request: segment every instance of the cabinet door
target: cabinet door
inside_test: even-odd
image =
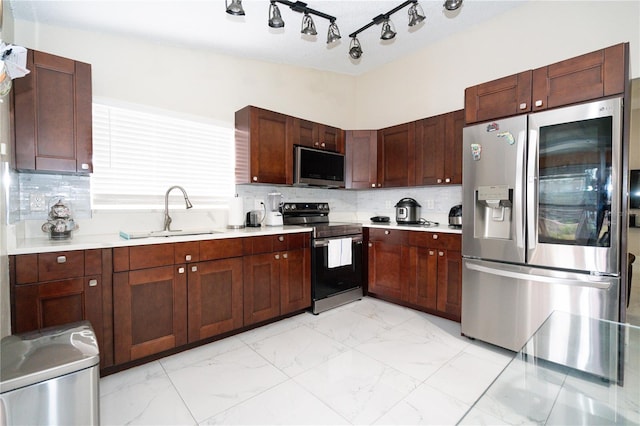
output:
[[[409,259],[407,246],[376,241],[370,241],[368,247],[368,262],[369,280],[368,291],[376,295],[402,301],[403,300],[408,300],[409,296],[408,291],[409,287],[408,264]]]
[[[237,112],[235,117],[236,125],[236,183],[256,183],[289,184],[293,183],[292,118],[282,114],[249,106]]]
[[[298,145],[315,148],[319,148],[319,128],[317,123],[299,118],[293,118],[293,144]]]
[[[243,270],[242,257],[222,260],[205,262],[188,265],[188,326],[189,342],[193,342],[243,327]]]
[[[360,189],[375,188],[377,179],[377,131],[373,130],[354,131],[346,131],[345,164],[346,179],[345,184],[347,189]]]
[[[444,163],[444,184],[462,184],[462,166],[463,144],[463,130],[465,123],[464,110],[459,110],[447,114],[445,124],[445,142],[443,159]]]
[[[378,175],[378,182],[384,187],[405,187],[413,185],[415,177],[415,123],[413,122],[378,130],[378,165],[377,169]]]
[[[438,279],[437,302],[437,310],[447,314],[448,317],[460,322],[461,314],[461,280],[462,269],[461,252],[450,250],[437,250],[438,256]]]
[[[243,291],[244,309],[244,325],[248,325],[274,318],[280,315],[280,253],[266,253],[258,255],[244,256],[244,287]]]
[[[102,285],[100,276],[87,277],[70,279],[27,285],[17,285],[13,287],[15,308],[13,312],[13,333],[19,333],[36,330],[47,327],[60,325],[83,320],[89,320],[100,342],[102,341]]]
[[[330,126],[319,124],[318,127],[318,132],[319,148],[324,149],[335,152],[343,153],[343,155],[345,151],[344,144],[344,131],[338,128]]]
[[[27,68],[31,70],[30,74],[14,81],[15,156],[17,169],[77,173],[92,173],[92,114],[91,65],[38,51],[27,50]]]
[[[436,249],[420,247],[411,247],[411,262],[410,269],[412,276],[410,281],[411,293],[411,303],[415,304],[424,308],[433,310],[437,310],[438,272],[438,254]]]
[[[310,249],[299,249],[297,250],[292,250],[282,254],[280,269],[280,314],[282,315],[300,310],[305,309],[311,306],[311,270]]]
[[[113,274],[114,298],[115,364],[119,364],[161,352],[187,343],[187,303],[186,276],[184,265],[176,265]]]
[[[470,87],[465,90],[465,115],[467,124],[520,114],[531,111],[531,83],[532,73],[530,70],[520,73]]]
[[[418,121],[416,127],[416,178],[415,185],[419,186],[439,184],[444,182],[445,168],[445,134],[446,122],[445,115],[439,115]]]
[[[556,63],[533,71],[533,110],[536,111],[623,93],[625,89],[625,80],[628,73],[628,43],[617,45]]]

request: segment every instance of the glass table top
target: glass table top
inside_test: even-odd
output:
[[[593,319],[556,311],[548,318],[458,423],[462,425],[512,425],[516,424],[563,425],[583,425],[640,424],[640,328],[631,325]]]

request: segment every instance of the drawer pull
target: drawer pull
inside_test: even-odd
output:
[[[180,267],[179,269],[178,267],[178,272],[179,274],[183,274],[185,273],[185,269],[184,267]]]
[[[278,254],[276,254],[275,257],[276,260],[279,260],[280,259],[280,255]]]
[[[87,163],[82,163],[81,165],[81,169],[84,170],[89,170],[89,164]]]
[[[389,235],[390,233],[390,231],[388,230],[386,230],[384,231],[385,235]]]
[[[527,103],[521,103],[519,106],[520,110],[525,110],[527,107]]]
[[[440,257],[444,256],[444,252],[440,251],[439,250],[438,254]]]
[[[370,243],[369,241],[368,246],[369,247],[373,247],[373,243]]]
[[[433,234],[432,238],[434,239],[438,239],[439,238],[438,234]]]
[[[88,282],[89,287],[93,287],[97,286],[98,283],[96,279],[93,279],[89,280],[89,284]]]
[[[449,178],[445,178],[445,182],[448,183],[452,182],[451,181],[451,179]]]
[[[437,181],[437,183],[442,183],[442,179],[440,178],[438,178]]]
[[[537,107],[541,107],[543,105],[543,101],[542,100],[538,100],[535,102],[535,106]]]
[[[186,255],[185,258],[186,261],[190,261],[192,260],[192,256],[190,255]]]
[[[197,266],[192,266],[191,269],[192,272],[197,272],[198,270]]]
[[[67,258],[65,257],[67,256],[58,256],[57,259],[57,263],[61,264],[66,263]]]
[[[286,253],[284,253],[283,256],[284,259],[287,259],[288,258],[288,254]]]
[[[285,236],[279,236],[278,239],[280,242],[283,242],[285,238],[283,237]]]
[[[436,253],[432,250],[429,250],[429,255],[432,256]]]

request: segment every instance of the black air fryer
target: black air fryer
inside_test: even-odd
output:
[[[460,204],[452,207],[449,212],[449,216],[448,218],[449,222],[449,226],[456,228],[461,228],[462,226],[462,205]]]

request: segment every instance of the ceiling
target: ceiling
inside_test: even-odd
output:
[[[308,7],[335,17],[342,36],[339,42],[327,46],[326,38],[329,21],[320,17],[313,16],[318,35],[311,38],[300,34],[302,15],[283,4],[278,4],[286,27],[274,30],[267,25],[269,4],[268,0],[243,0],[245,16],[233,16],[226,13],[223,0],[7,0],[4,5],[10,8],[15,19],[35,22],[44,24],[146,39],[155,42],[190,48],[203,49],[225,54],[271,62],[288,64],[351,75],[358,75],[397,59],[437,41],[523,4],[525,0],[498,1],[476,0],[465,0],[461,8],[453,12],[444,11],[443,0],[420,0],[427,19],[415,27],[408,27],[407,6],[391,16],[398,35],[392,40],[380,41],[380,25],[375,25],[358,35],[364,54],[356,62],[348,56],[349,34],[370,22],[374,17],[388,12],[404,1],[370,0],[306,0]]]

